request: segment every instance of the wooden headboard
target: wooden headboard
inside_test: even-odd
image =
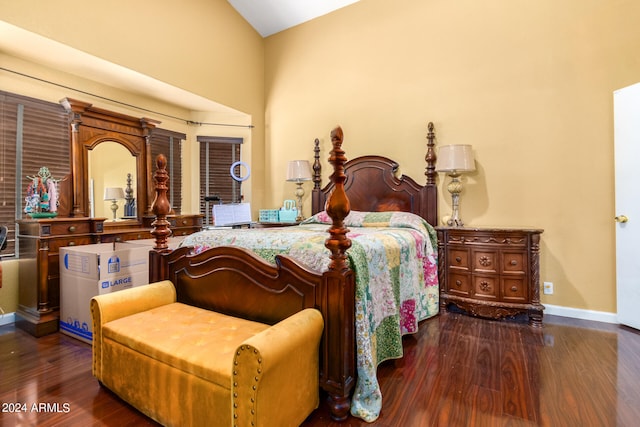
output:
[[[436,157],[434,146],[435,135],[433,123],[428,122],[427,149],[425,160],[427,164],[425,174],[428,180],[424,186],[419,184],[413,179],[404,175],[397,177],[399,165],[394,161],[383,156],[371,155],[358,157],[348,161],[344,166],[344,172],[347,177],[344,185],[347,196],[350,202],[351,210],[376,212],[387,211],[401,211],[414,213],[424,218],[431,224],[435,226],[438,222],[437,203],[437,193],[435,165]],[[314,187],[312,195],[312,214],[323,211],[328,196],[335,186],[332,182],[321,188],[319,149],[319,140],[316,138],[314,152]]]

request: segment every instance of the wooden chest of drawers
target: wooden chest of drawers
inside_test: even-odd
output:
[[[153,238],[151,232],[153,228],[152,224],[156,217],[144,217],[141,225],[123,222],[114,222],[106,221],[104,225],[104,231],[101,235],[99,241],[101,243],[121,242]],[[177,237],[189,235],[202,229],[203,215],[197,214],[188,214],[184,215],[170,215],[166,218],[170,222],[170,226],[173,236]]]
[[[105,228],[105,232],[100,236],[99,242],[102,243],[123,242],[127,241],[145,239],[149,239],[153,237],[150,233],[151,230],[147,228],[132,228],[121,230],[117,230]]]
[[[203,220],[203,215],[197,214],[191,215],[171,215],[167,216],[167,219],[170,223],[170,227],[172,231],[172,236],[178,237],[179,236],[185,236],[196,232],[202,230]]]
[[[527,313],[531,326],[541,326],[544,307],[540,304],[539,277],[539,243],[542,230],[536,229],[516,229],[437,227],[439,252],[440,305],[443,309],[452,303],[473,316],[493,318],[511,317],[521,313]]]
[[[174,237],[185,236],[202,230],[203,224],[203,215],[199,214],[181,214],[179,215],[168,215],[167,218],[170,224],[170,228]],[[153,222],[156,218],[152,216],[143,217],[143,226],[149,228],[149,232],[151,231]]]
[[[66,246],[75,246],[102,243],[119,242],[151,238],[151,224],[155,218],[150,216],[141,224],[135,221],[105,222],[105,218],[91,218],[81,217],[74,218],[30,219],[18,220],[17,246],[20,260],[19,269],[19,303],[16,315],[16,325],[37,337],[49,334],[58,330],[60,298],[59,249]],[[202,226],[202,214],[168,216],[174,236],[183,236],[201,230]]]
[[[59,294],[60,285],[59,266],[59,248],[67,246],[76,246],[97,243],[103,230],[104,218],[55,218],[51,219],[26,219],[17,221],[18,228],[17,241],[19,257],[19,280],[18,309],[16,313],[16,325],[38,337],[54,332],[58,329],[58,317],[60,303]]]

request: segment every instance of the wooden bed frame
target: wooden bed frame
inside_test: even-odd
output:
[[[344,172],[347,177],[344,183],[344,190],[349,200],[351,209],[357,211],[375,212],[380,211],[397,211],[410,212],[425,218],[429,224],[437,225],[437,193],[435,163],[436,162],[434,125],[430,121],[428,125],[426,161],[426,185],[420,185],[410,177],[404,175],[397,177],[399,165],[394,161],[385,157],[372,155],[357,157],[345,163]],[[321,165],[319,157],[319,140],[315,139],[313,177],[314,186],[312,197],[312,213],[314,214],[323,210],[329,195],[335,187],[333,181],[321,189]]]
[[[167,218],[170,208],[167,196],[167,183],[166,160],[162,155],[157,158],[157,170],[154,177],[156,193],[153,209],[156,218],[152,225],[155,244],[150,256],[150,281],[170,279],[176,287],[178,301],[203,308],[273,324],[304,308],[313,307],[319,309],[326,321],[320,348],[320,386],[325,391],[332,418],[339,421],[346,419],[349,414],[351,393],[356,381],[355,336],[355,279],[346,259],[346,251],[351,245],[343,220],[351,210],[374,211],[400,210],[416,213],[435,225],[437,217],[437,190],[435,178],[434,126],[429,122],[426,161],[427,184],[422,186],[406,176],[396,178],[398,164],[381,156],[364,156],[347,162],[342,146],[343,132],[339,127],[331,132],[332,149],[329,160],[334,167],[329,185],[320,188],[320,168],[318,139],[315,146],[313,213],[326,209],[333,221],[325,245],[331,252],[331,261],[327,271],[320,273],[301,266],[288,256],[277,255],[275,265],[269,264],[249,251],[238,247],[216,247],[195,255],[187,246],[171,251],[167,242],[171,232]]]

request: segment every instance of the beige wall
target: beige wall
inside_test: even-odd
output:
[[[406,0],[366,0],[266,39],[266,62],[267,170],[271,170],[272,204],[290,196],[294,188],[283,181],[287,159],[312,157],[311,145],[314,137],[322,138],[323,158],[328,157],[330,128],[339,123],[344,129],[346,154],[349,158],[368,153],[382,154],[398,160],[404,173],[424,182],[424,154],[427,121],[435,122],[438,145],[457,143],[473,144],[478,170],[465,178],[466,187],[461,202],[461,217],[471,226],[530,226],[544,229],[541,250],[541,281],[554,281],[555,295],[543,296],[543,303],[608,312],[616,312],[614,234],[612,91],[640,80],[640,25],[640,3],[636,1],[585,0],[490,0],[486,1]],[[440,215],[451,213],[450,198],[440,179]]]

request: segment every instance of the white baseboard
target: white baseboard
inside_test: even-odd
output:
[[[545,308],[544,313],[545,314],[588,320],[615,324],[619,324],[616,313],[603,312],[599,311],[580,309],[569,307],[560,306],[548,304],[543,304]],[[5,313],[0,315],[0,326],[15,323],[15,313]]]
[[[15,323],[15,313],[11,312],[13,313],[4,313],[0,314],[0,326],[11,324]]]
[[[617,313],[613,313],[581,309],[547,304],[543,304],[545,308],[544,313],[545,314],[581,319],[609,323],[618,324]]]

